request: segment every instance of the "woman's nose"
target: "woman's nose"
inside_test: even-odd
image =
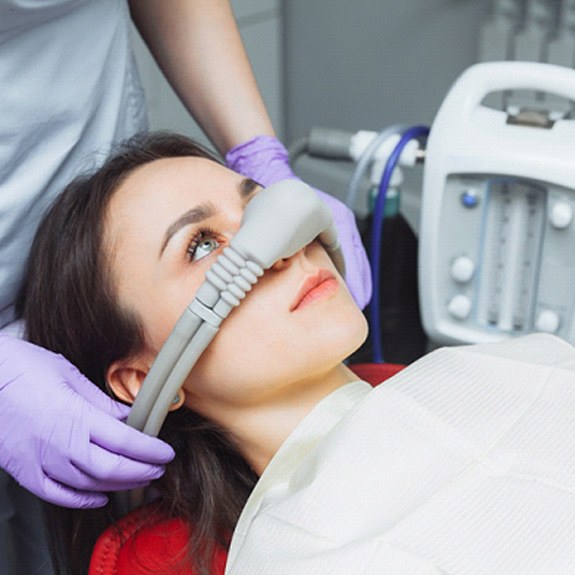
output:
[[[282,258],[278,260],[271,266],[271,268],[270,269],[277,272],[282,270],[288,267],[290,262],[290,258]]]
[[[280,271],[288,267],[292,261],[302,256],[306,248],[304,247],[291,256],[277,260],[271,267],[270,269],[274,271]]]

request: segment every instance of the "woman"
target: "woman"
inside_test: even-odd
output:
[[[93,176],[73,182],[57,201],[39,229],[30,260],[22,308],[31,341],[62,354],[103,389],[110,388],[118,398],[131,403],[164,340],[203,279],[204,273],[238,228],[245,203],[261,188],[255,183],[221,166],[211,155],[185,139],[167,134],[136,137]],[[195,528],[190,556],[204,566],[209,560],[215,540],[224,546],[258,475],[295,425],[325,394],[356,377],[340,362],[362,343],[366,335],[365,321],[323,248],[316,242],[287,260],[278,262],[265,274],[200,359],[182,390],[178,409],[167,421],[160,436],[172,445],[178,455],[159,485],[165,514],[185,516]],[[322,276],[321,287],[299,296],[306,280]],[[74,541],[68,553],[82,548]],[[289,361],[277,361],[290,350]]]
[[[0,555],[9,555],[10,543],[2,535],[11,516],[19,525],[14,569],[4,566],[11,573],[29,563],[31,571],[45,575],[53,573],[43,558],[32,561],[39,553],[39,514],[30,512],[36,504],[16,482],[44,500],[73,508],[100,507],[107,499],[103,491],[135,488],[160,475],[173,454],[169,446],[118,423],[126,419],[127,409],[96,391],[69,362],[19,339],[19,326],[14,324],[14,301],[22,279],[25,262],[41,215],[76,173],[117,142],[147,128],[145,100],[132,48],[134,25],[186,109],[233,168],[265,184],[293,176],[286,149],[278,139],[253,75],[229,0],[52,0],[45,2],[2,0],[0,4],[0,84],[8,87],[0,100],[0,337],[0,467],[14,478],[9,492],[0,478],[0,524]],[[370,292],[369,267],[351,211],[333,198],[330,205],[335,211],[344,246],[355,256],[349,260],[354,280],[355,292],[365,306]],[[87,428],[91,441],[84,445],[67,432],[80,426]],[[31,390],[43,390],[46,394],[41,411],[28,400]],[[63,414],[60,406],[71,400],[78,409]],[[86,473],[80,478],[72,471],[80,465]]]
[[[290,258],[276,262],[229,318],[185,381],[161,434],[178,454],[157,486],[161,496],[151,516],[178,517],[190,531],[187,554],[167,558],[161,569],[180,574],[182,560],[208,573],[214,555],[231,548],[225,572],[237,575],[331,573],[570,573],[575,562],[575,417],[575,351],[568,344],[549,336],[533,336],[510,342],[441,350],[419,361],[373,392],[341,363],[366,338],[366,323],[322,246],[315,241]],[[34,246],[22,308],[32,340],[68,357],[103,388],[107,386],[122,400],[132,402],[155,356],[216,256],[238,228],[244,206],[259,186],[224,168],[182,138],[159,135],[133,141],[93,176],[70,185],[42,224]],[[71,551],[90,548],[78,542],[84,530],[76,526],[69,539]],[[139,555],[132,550],[133,572]],[[137,538],[126,546],[137,551]]]

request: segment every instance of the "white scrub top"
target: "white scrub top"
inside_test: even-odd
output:
[[[241,515],[233,536],[226,569],[228,575],[487,575],[565,575],[575,573],[575,348],[550,335],[534,335],[512,341],[439,350],[425,357],[370,392],[359,383],[348,384],[318,404],[281,447],[260,478]]]
[[[126,0],[0,0],[0,328],[13,320],[13,304],[33,237],[42,214],[71,178],[103,161],[111,144],[146,128],[144,100],[130,45],[130,18]]]

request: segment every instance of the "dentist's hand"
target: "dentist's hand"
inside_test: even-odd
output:
[[[61,356],[11,336],[0,334],[0,466],[27,489],[47,501],[63,506],[77,508],[97,507],[106,504],[107,498],[102,492],[135,488],[145,485],[163,474],[163,466],[174,457],[173,449],[160,440],[144,435],[121,422],[127,417],[129,409],[109,398]]]
[[[372,285],[370,268],[366,253],[359,234],[353,212],[342,202],[326,193],[315,190],[331,209],[344,255],[346,267],[346,282],[351,293],[359,307],[363,309],[368,303],[371,297]],[[276,138],[269,136],[260,136],[231,149],[226,155],[226,163],[232,169],[244,175],[253,179],[263,185],[268,186],[283,179],[296,178],[289,164],[289,156],[285,147]]]

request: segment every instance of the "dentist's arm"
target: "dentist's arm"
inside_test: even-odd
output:
[[[231,6],[227,0],[129,0],[133,20],[164,74],[187,109],[197,121],[219,151],[223,154],[233,147],[259,135],[274,135],[274,130],[258,88],[252,69],[244,48]]]
[[[0,333],[0,466],[26,488],[45,500],[62,506],[80,508],[104,506],[108,498],[102,492],[129,489],[145,485],[163,473],[163,465],[173,458],[173,450],[163,442],[144,435],[121,423],[127,416],[128,408],[108,398],[62,357],[19,339]]]

